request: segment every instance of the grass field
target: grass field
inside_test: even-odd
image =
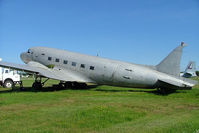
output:
[[[17,88],[13,91],[4,88],[0,88],[0,133],[64,133],[122,133],[180,133],[199,133],[199,85],[195,86],[193,90],[183,91],[185,90],[180,90],[175,93],[165,95],[161,95],[154,90],[150,90],[134,89],[104,86],[93,87],[93,88],[86,90],[57,90],[47,87],[58,82],[56,81],[49,81],[44,89],[40,91],[35,91],[31,89],[32,79],[24,80],[24,85],[28,91],[19,91]]]

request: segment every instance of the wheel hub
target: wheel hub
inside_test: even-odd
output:
[[[12,85],[11,83],[7,83],[6,85],[9,89],[10,87],[11,89]]]

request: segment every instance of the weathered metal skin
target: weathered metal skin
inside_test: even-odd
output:
[[[52,48],[42,47],[34,47],[28,50],[28,52],[21,54],[21,59],[28,65],[17,64],[5,62],[0,61],[0,66],[24,71],[35,74],[38,76],[53,79],[59,80],[63,82],[73,82],[94,83],[104,85],[120,86],[125,87],[148,88],[160,88],[164,90],[167,89],[191,89],[197,82],[186,78],[180,77],[180,62],[182,54],[183,49],[185,46],[184,42],[180,46],[175,49],[160,63],[156,66],[141,65],[125,62],[86,55]]]
[[[177,62],[174,67],[179,67],[181,56],[182,49],[185,45],[182,45],[177,48],[161,63],[157,66],[150,66],[140,65],[124,62],[113,60],[98,57],[94,56],[90,56],[82,54],[67,51],[44,47],[35,47],[30,49],[31,53],[30,52],[27,57],[26,52],[21,55],[23,62],[27,63],[30,61],[38,62],[46,66],[50,65],[54,65],[58,69],[63,71],[63,75],[72,74],[77,75],[82,78],[89,79],[94,83],[101,84],[117,86],[129,87],[146,88],[161,88],[188,89],[194,86],[196,82],[182,78],[178,77],[176,72],[179,68],[171,68],[172,62],[175,62],[174,56],[178,57],[177,58]],[[75,67],[71,65],[73,61],[77,64]],[[85,69],[80,67],[81,63],[85,65]],[[89,69],[90,66],[94,66],[94,70]],[[62,63],[65,59],[68,63],[66,64]],[[51,57],[52,59],[50,62],[47,57]],[[163,65],[168,63],[168,64],[165,68]],[[59,62],[54,61],[59,58]],[[166,67],[169,69],[172,69],[172,71],[167,70]]]

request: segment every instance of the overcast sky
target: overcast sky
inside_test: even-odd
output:
[[[97,53],[102,57],[126,61],[141,64],[156,65],[176,47],[183,41],[190,45],[184,49],[182,61],[182,68],[183,70],[191,59],[199,63],[199,0],[0,0],[0,56],[5,61],[18,63],[22,63],[19,56],[21,52],[25,51],[29,48],[35,46],[45,46],[73,51],[91,55],[97,55]]]

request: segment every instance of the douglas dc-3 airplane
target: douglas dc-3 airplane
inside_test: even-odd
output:
[[[161,63],[156,66],[141,65],[130,63],[113,60],[102,58],[95,56],[90,56],[86,55],[52,48],[42,47],[35,47],[31,48],[25,53],[21,53],[21,58],[26,65],[16,64],[5,62],[0,62],[0,66],[23,71],[35,74],[35,81],[33,84],[33,88],[41,88],[44,84],[41,79],[44,77],[48,79],[52,79],[59,80],[61,85],[66,87],[73,86],[82,88],[86,87],[86,83],[94,83],[100,85],[107,85],[125,87],[148,88],[156,88],[164,90],[183,89],[191,89],[197,82],[186,78],[180,77],[180,64],[182,53],[183,48],[185,47],[185,43],[181,43],[181,45],[172,51]]]

